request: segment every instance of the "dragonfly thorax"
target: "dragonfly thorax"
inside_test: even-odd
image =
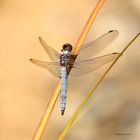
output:
[[[66,43],[68,44],[64,44],[61,51],[60,60],[60,65],[63,66],[67,67],[70,63],[71,54],[72,46],[73,45]]]

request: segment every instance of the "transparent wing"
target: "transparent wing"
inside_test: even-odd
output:
[[[58,62],[45,62],[40,60],[34,59],[30,59],[31,62],[41,67],[46,69],[50,72],[56,77],[60,77],[60,66]]]
[[[41,44],[45,50],[51,60],[54,61],[58,62],[59,60],[59,58],[60,54],[58,52],[48,45],[46,43],[40,36],[39,39],[39,40]]]
[[[111,44],[112,41],[118,36],[119,32],[116,30],[112,30],[108,32],[101,36],[95,40],[86,44],[85,44],[82,46],[76,59],[76,61],[80,61],[86,59],[86,58],[90,58],[95,55],[101,51],[110,44]]]
[[[116,59],[120,53],[114,53],[106,55],[103,56],[91,59],[88,59],[80,62],[74,63],[73,68],[71,70],[69,75],[72,76],[79,76],[83,75],[87,73],[89,73],[97,69],[105,64],[106,64]]]

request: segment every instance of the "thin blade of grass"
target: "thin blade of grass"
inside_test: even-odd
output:
[[[52,112],[58,96],[61,88],[60,80],[53,94],[52,95],[51,99],[50,99],[47,107],[43,115],[41,120],[35,133],[33,137],[33,140],[41,140],[42,137],[46,128],[48,122]],[[99,0],[97,4],[89,18],[79,38],[75,46],[73,53],[76,54],[78,53],[78,51],[83,43],[91,26],[92,26],[93,22],[95,19],[99,11],[103,4],[104,4],[105,0]]]
[[[57,87],[55,89],[54,93],[51,97],[47,107],[45,110],[45,111],[41,119],[38,127],[33,137],[33,140],[41,140],[41,139],[43,135],[48,122],[52,112],[58,96],[59,94],[59,93],[61,86],[60,82],[59,80]]]
[[[128,44],[122,51],[119,56],[118,56],[108,68],[98,81],[96,83],[85,98],[79,106],[68,122],[66,126],[61,133],[58,139],[59,140],[63,140],[70,129],[75,120],[82,109],[88,101],[89,99],[93,94],[96,89],[104,79],[105,77],[114,65],[123,54],[128,48],[136,39],[140,34],[139,32]]]
[[[80,48],[82,45],[91,27],[98,13],[103,5],[105,1],[106,0],[99,0],[97,4],[96,5],[96,6],[92,12],[83,30],[76,44],[74,49],[73,50],[73,54],[78,54],[78,52],[80,49]]]

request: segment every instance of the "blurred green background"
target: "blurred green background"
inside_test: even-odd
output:
[[[0,3],[0,140],[31,140],[53,91],[57,84],[58,79],[52,76],[49,72],[34,65],[27,60],[32,57],[43,60],[50,61],[48,57],[37,40],[40,35],[48,44],[52,46],[59,52],[64,43],[68,42],[74,45],[76,42],[92,10],[96,4],[97,0],[35,0],[26,0],[22,1],[16,0],[1,0]],[[96,91],[95,94],[85,107],[79,118],[67,136],[65,140],[94,140],[136,140],[140,139],[140,65],[140,38],[138,38],[117,63],[104,81]],[[115,29],[120,32],[119,36],[108,48],[103,51],[100,55],[112,52],[121,51],[125,46],[140,30],[140,0],[107,0],[97,17],[89,33],[85,42],[90,41],[110,30]],[[107,67],[106,65],[99,70],[78,78],[69,78],[69,85],[66,111],[64,116],[62,117],[60,113],[60,101],[58,100],[47,128],[43,139],[54,140],[57,138],[71,116],[97,79],[101,76]]]

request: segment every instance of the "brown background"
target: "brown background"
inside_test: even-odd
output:
[[[38,41],[38,36],[43,37],[45,41],[59,51],[63,43],[68,42],[74,45],[80,34],[85,23],[97,1],[93,0],[30,0],[18,1],[20,0],[1,0],[0,3],[0,140],[31,140],[37,126],[45,108],[53,91],[56,86],[58,79],[52,76],[49,72],[34,65],[27,60],[32,57],[48,61],[49,59],[42,48]],[[96,95],[90,100],[77,121],[66,138],[68,140],[94,140],[138,140],[140,137],[140,93],[140,62],[140,39],[137,39],[113,68],[108,76],[96,91]],[[140,0],[107,0],[104,6],[97,17],[87,37],[86,42],[90,41],[112,29],[117,29],[120,33],[119,37],[106,49],[101,53],[103,54],[115,51],[121,51],[125,46],[140,30]],[[59,100],[57,102],[45,134],[44,139],[51,140],[56,139],[77,107],[95,82],[101,75],[107,67],[106,66],[97,71],[78,78],[70,78],[67,102],[67,108],[64,116],[61,118]]]

